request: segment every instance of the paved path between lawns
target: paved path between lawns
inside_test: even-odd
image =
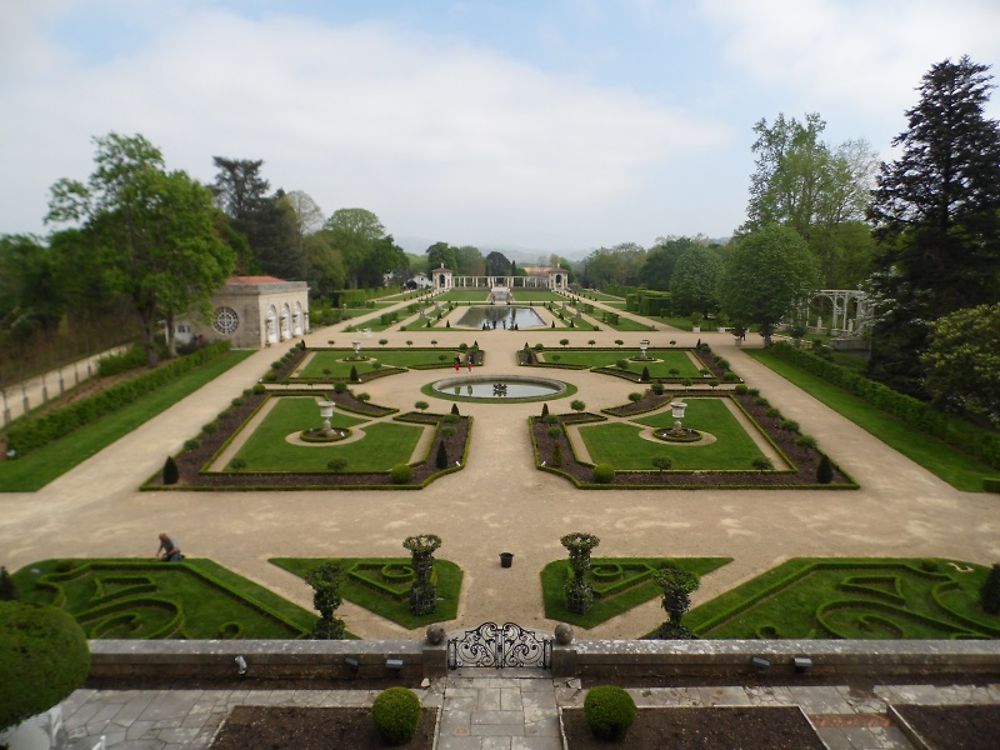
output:
[[[1000,502],[995,495],[959,492],[735,348],[731,335],[680,332],[434,331],[383,334],[394,347],[409,339],[426,346],[433,337],[446,349],[475,340],[487,351],[486,364],[475,375],[516,374],[515,353],[526,342],[554,346],[562,337],[583,348],[592,337],[603,347],[622,337],[634,351],[643,337],[662,347],[670,338],[690,347],[700,337],[726,356],[740,375],[810,434],[861,484],[861,490],[577,490],[563,478],[535,469],[525,420],[542,408],[539,403],[459,403],[462,413],[475,416],[468,465],[419,492],[363,491],[138,492],[138,486],[245,388],[251,386],[292,342],[255,354],[36,493],[0,494],[2,563],[13,569],[42,558],[84,556],[153,556],[159,531],[170,532],[189,556],[210,558],[310,609],[312,593],[302,580],[268,563],[272,556],[357,557],[406,555],[401,541],[410,534],[437,533],[445,540],[438,556],[458,563],[465,572],[458,617],[448,627],[473,627],[486,620],[519,622],[523,627],[553,628],[543,614],[539,573],[546,563],[566,556],[558,538],[571,531],[587,531],[601,537],[595,556],[730,556],[733,562],[706,576],[693,601],[697,605],[793,556],[937,556],[989,564],[1000,559]],[[429,400],[432,411],[447,412],[452,402],[423,395],[419,386],[454,373],[426,369],[366,382],[372,401],[410,411],[417,400]],[[625,403],[635,383],[583,371],[545,369],[545,375],[573,382],[590,411]],[[664,617],[656,599],[587,632],[593,637],[633,637],[652,630]],[[370,638],[406,636],[406,630],[347,602],[338,612],[354,633]],[[340,337],[341,324],[305,337],[317,346]],[[515,554],[513,568],[501,568],[497,555],[504,550]],[[569,398],[548,401],[550,410],[569,412]]]
[[[91,750],[103,735],[110,750],[203,750],[208,748],[231,710],[236,706],[371,707],[378,690],[77,690],[60,705],[70,750]],[[801,706],[831,750],[912,750],[912,746],[886,716],[888,704],[964,705],[1000,703],[1000,684],[938,686],[921,684],[860,686],[843,684],[825,685],[712,686],[629,688],[638,707]],[[562,746],[557,709],[582,707],[586,693],[577,679],[552,679],[539,670],[521,670],[511,674],[479,669],[463,669],[431,682],[428,688],[415,690],[424,707],[442,708],[437,749],[442,750],[560,750]]]

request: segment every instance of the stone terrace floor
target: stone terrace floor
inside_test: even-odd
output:
[[[80,689],[61,704],[70,750],[91,750],[103,734],[110,750],[192,750],[208,748],[231,708],[241,705],[343,707],[369,707],[379,691],[375,690],[105,690]],[[1000,702],[1000,683],[951,685],[899,684],[862,687],[845,684],[801,685],[652,687],[629,689],[639,707],[681,706],[686,707],[799,705],[806,712],[831,750],[912,750],[913,746],[890,721],[886,712],[889,704],[991,704]],[[558,750],[563,747],[558,723],[558,707],[581,707],[586,693],[578,679],[554,679],[532,671],[498,673],[480,670],[459,670],[417,691],[425,707],[442,707],[437,746],[440,750]]]

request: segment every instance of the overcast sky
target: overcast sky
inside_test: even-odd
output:
[[[84,178],[92,171],[92,136],[112,131],[143,134],[163,150],[167,163],[209,183],[213,176],[212,155],[260,159],[273,188],[307,191],[327,215],[339,208],[360,206],[375,212],[394,236],[411,247],[423,241],[570,252],[630,241],[649,246],[657,236],[701,233],[728,237],[744,218],[755,121],[817,110],[827,122],[828,141],[862,138],[887,157],[891,138],[905,126],[904,110],[915,102],[920,77],[934,62],[968,53],[977,63],[1000,64],[1000,4],[995,0],[778,0],[439,2],[258,0],[0,0],[0,233],[43,232],[49,185],[62,176]]]

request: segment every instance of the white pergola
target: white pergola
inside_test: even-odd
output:
[[[840,290],[823,289],[814,291],[810,297],[801,301],[797,308],[799,320],[806,319],[811,310],[819,309],[815,321],[807,320],[806,328],[812,332],[829,332],[834,335],[860,335],[872,322],[872,305],[867,293],[861,290]]]

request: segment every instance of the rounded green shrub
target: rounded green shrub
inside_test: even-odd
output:
[[[615,475],[615,469],[611,464],[603,463],[595,466],[593,470],[593,482],[601,484],[609,484],[613,482]]]
[[[421,710],[419,698],[413,691],[403,687],[392,687],[381,692],[376,698],[372,707],[372,716],[376,730],[383,741],[391,745],[400,745],[409,742],[415,734],[420,717]]]
[[[57,704],[82,684],[90,669],[90,654],[85,634],[75,620],[67,613],[55,607],[38,607],[13,601],[0,602],[0,675],[0,730],[10,727]]]
[[[610,685],[601,685],[590,689],[584,701],[584,713],[587,723],[595,737],[608,741],[621,740],[636,718],[637,710],[634,702],[630,695],[622,688]]]
[[[393,484],[405,484],[412,480],[412,468],[407,464],[400,464],[393,467],[390,471],[390,477]]]

